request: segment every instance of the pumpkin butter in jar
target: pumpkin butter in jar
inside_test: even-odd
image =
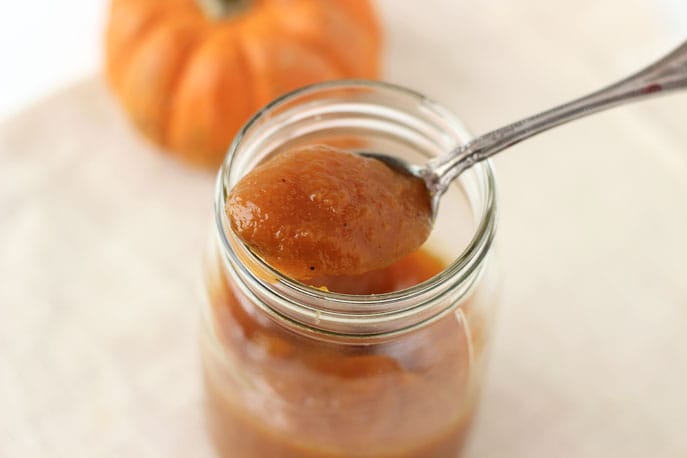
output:
[[[216,197],[216,230],[207,259],[206,274],[208,304],[204,311],[202,345],[208,426],[220,456],[233,458],[294,457],[459,457],[475,410],[484,371],[491,323],[497,297],[492,246],[496,218],[494,177],[489,162],[476,165],[462,175],[445,195],[435,222],[409,211],[424,206],[421,190],[411,182],[398,184],[411,205],[357,201],[351,183],[365,190],[366,183],[353,175],[343,179],[338,189],[322,177],[340,150],[381,152],[420,163],[468,140],[468,133],[454,116],[418,94],[395,86],[366,82],[333,82],[307,87],[279,99],[253,118],[236,137],[220,173]],[[253,202],[244,199],[248,174],[260,186],[263,197]],[[318,219],[314,209],[318,202],[342,213]],[[291,168],[293,151],[313,151],[304,163]],[[284,198],[297,189],[312,197],[311,202]],[[384,168],[373,171],[386,177]],[[260,210],[250,209],[258,201]]]

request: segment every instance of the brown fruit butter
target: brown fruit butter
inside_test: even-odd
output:
[[[233,231],[257,254],[278,270],[294,278],[306,279],[318,276],[344,276],[359,275],[388,266],[402,257],[416,251],[427,238],[432,228],[432,214],[429,196],[422,180],[393,170],[378,160],[322,145],[285,151],[255,168],[232,189],[225,208]]]
[[[459,456],[471,416],[474,398],[469,387],[471,338],[464,324],[452,314],[396,340],[368,345],[343,345],[319,341],[296,333],[273,322],[251,304],[226,278],[220,260],[210,279],[211,320],[215,340],[204,354],[208,420],[211,434],[222,457],[241,458],[350,458],[355,457],[446,458]],[[417,251],[385,268],[354,277],[332,277],[311,279],[313,286],[326,286],[330,291],[359,294],[375,294],[406,288],[426,280],[442,270],[444,264],[425,251]]]

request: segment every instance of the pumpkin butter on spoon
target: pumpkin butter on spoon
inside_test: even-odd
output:
[[[324,276],[353,276],[383,268],[417,250],[429,235],[433,223],[431,203],[426,186],[421,179],[395,171],[378,160],[322,145],[285,151],[257,167],[237,183],[227,199],[226,211],[233,231],[258,255],[275,268],[294,278],[302,280]]]

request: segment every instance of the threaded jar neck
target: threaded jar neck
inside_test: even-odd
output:
[[[275,320],[299,332],[322,338],[356,341],[380,339],[409,331],[430,323],[457,308],[472,291],[488,258],[496,227],[496,192],[492,166],[488,161],[474,166],[463,174],[452,186],[455,200],[463,196],[471,219],[470,233],[461,244],[450,239],[453,228],[463,222],[450,220],[454,205],[447,196],[440,209],[437,223],[447,227],[434,229],[449,234],[439,248],[450,257],[446,270],[418,285],[396,292],[373,295],[349,295],[323,291],[288,278],[272,268],[249,250],[231,231],[225,211],[227,193],[245,174],[269,156],[299,145],[316,143],[339,144],[346,148],[401,155],[405,159],[419,163],[446,152],[470,139],[469,133],[455,116],[418,93],[386,83],[352,80],[316,84],[291,92],[265,107],[246,124],[232,143],[218,177],[215,202],[216,233],[221,253],[232,281],[249,300]],[[448,215],[442,223],[442,211]]]

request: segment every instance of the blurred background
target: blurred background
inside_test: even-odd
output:
[[[60,87],[99,72],[103,56],[102,40],[108,2],[104,0],[47,0],[37,7],[29,2],[3,2],[0,6],[0,53],[5,61],[0,77],[0,119],[5,118]],[[627,2],[610,1],[598,6],[591,2],[582,2],[574,16],[555,14],[558,7],[537,1],[522,1],[517,7],[522,18],[534,14],[532,20],[561,26],[560,35],[586,34],[584,24],[590,32],[600,32],[604,23],[613,26],[615,20],[622,24],[629,17],[647,14],[657,16],[665,27],[666,34],[679,41],[682,31],[687,30],[687,3],[681,0],[631,0]],[[461,22],[475,22],[478,17],[495,26],[494,21],[506,20],[515,26],[517,18],[503,18],[512,8],[502,8],[501,2],[469,0],[458,2],[460,6],[451,6],[449,10],[466,12],[466,15],[442,15],[449,3],[436,0],[430,0],[427,5],[429,24],[421,24],[416,17],[407,17],[408,24],[396,26],[405,28],[410,37],[434,37],[436,41],[444,41],[447,47],[460,37]],[[587,39],[595,39],[598,53],[613,61],[628,51],[629,45],[616,47],[609,29],[603,37],[588,36]],[[643,52],[650,54],[656,47],[652,37],[643,37],[638,33],[637,42],[646,42]],[[456,49],[451,54],[443,56],[445,60],[466,63],[460,56],[462,50]],[[393,8],[393,1],[381,1],[382,7]],[[393,75],[394,79],[404,80],[404,75]],[[563,5],[574,5],[572,1],[564,0]],[[519,33],[532,33],[521,29]],[[580,47],[581,52],[589,49]],[[406,0],[399,3],[413,3]]]
[[[200,260],[209,232],[213,173],[186,168],[162,155],[133,130],[102,78],[102,40],[108,2],[103,0],[51,0],[40,3],[0,2],[0,288],[0,456],[210,456],[197,407],[200,395],[195,338]],[[684,457],[687,453],[687,394],[687,266],[687,95],[682,93],[611,111],[565,126],[514,147],[495,160],[499,180],[501,213],[498,250],[504,288],[487,387],[466,457]],[[593,90],[635,71],[687,39],[687,3],[683,0],[422,0],[380,0],[376,3],[385,29],[384,79],[419,90],[457,113],[477,134]]]

